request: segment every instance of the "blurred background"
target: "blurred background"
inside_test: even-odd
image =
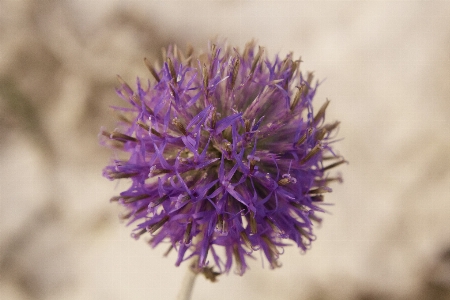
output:
[[[130,239],[130,230],[118,220],[119,208],[108,199],[120,191],[119,187],[101,176],[102,169],[109,161],[110,151],[99,146],[97,136],[101,126],[114,129],[115,115],[109,106],[122,103],[115,93],[117,73],[132,85],[137,77],[151,77],[142,60],[160,61],[161,48],[175,42],[182,48],[189,44],[206,49],[208,40],[215,37],[227,38],[229,44],[241,47],[254,37],[270,56],[292,52],[303,59],[302,71],[315,71],[316,78],[324,80],[316,96],[316,105],[321,105],[329,97],[328,120],[341,120],[339,136],[344,138],[335,148],[351,163],[340,168],[344,178],[344,184],[333,186],[334,192],[326,197],[333,204],[316,234],[318,238],[305,256],[292,246],[281,256],[282,268],[275,270],[261,267],[260,255],[243,277],[232,274],[220,276],[218,283],[211,283],[200,276],[197,280],[192,299],[316,299],[450,299],[450,1],[261,1],[39,0],[0,0],[0,299],[175,299],[187,266],[174,267],[175,256],[163,257],[164,249],[152,249],[143,241]]]

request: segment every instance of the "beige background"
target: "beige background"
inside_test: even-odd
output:
[[[164,249],[150,249],[142,240],[137,242],[129,237],[130,230],[118,221],[119,208],[107,201],[121,189],[101,176],[101,171],[108,161],[109,152],[98,145],[97,136],[101,125],[114,128],[114,116],[108,106],[121,103],[114,91],[116,73],[132,84],[136,76],[149,77],[141,58],[157,59],[161,48],[171,42],[206,47],[208,38],[219,36],[240,47],[254,37],[272,55],[292,51],[303,59],[302,70],[313,70],[318,78],[325,79],[315,99],[319,105],[328,97],[332,100],[328,113],[329,120],[341,120],[340,136],[344,138],[335,148],[351,163],[341,168],[345,184],[335,186],[327,201],[334,203],[321,228],[316,231],[318,239],[306,256],[294,248],[287,248],[281,259],[283,268],[273,271],[262,267],[259,257],[243,277],[231,274],[212,284],[199,277],[192,299],[450,299],[450,1],[180,1],[0,0],[0,299],[174,299],[186,268],[174,266],[175,257],[163,258]]]

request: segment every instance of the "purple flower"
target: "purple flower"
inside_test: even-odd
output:
[[[314,239],[313,223],[322,221],[316,213],[324,211],[320,208],[324,193],[332,192],[327,183],[334,180],[341,181],[340,177],[329,177],[328,170],[344,162],[342,158],[334,154],[331,145],[338,122],[326,124],[324,119],[329,100],[314,114],[312,103],[318,84],[312,84],[313,75],[309,72],[306,77],[299,71],[300,60],[294,60],[291,53],[281,60],[277,55],[272,62],[264,56],[263,50],[249,43],[242,52],[232,48],[222,48],[212,44],[208,52],[195,55],[191,49],[185,55],[175,46],[168,48],[162,69],[156,69],[144,60],[155,80],[146,82],[138,79],[135,91],[119,77],[122,86],[116,92],[131,105],[127,108],[116,108],[121,114],[120,127],[112,132],[103,131],[104,143],[123,152],[104,171],[104,176],[111,180],[126,178],[132,179],[130,187],[110,200],[117,201],[128,210],[123,217],[136,226],[132,234],[136,239],[145,234],[151,235],[149,244],[154,247],[161,243],[168,243],[178,254],[176,265],[193,257],[199,270],[213,270],[205,267],[215,266],[222,272],[229,272],[234,260],[236,273],[243,274],[247,268],[247,259],[257,250],[261,250],[272,268],[280,266],[278,260],[284,246],[292,242],[305,251]]]

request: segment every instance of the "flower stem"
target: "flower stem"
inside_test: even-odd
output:
[[[177,300],[190,300],[191,298],[192,293],[194,284],[198,273],[195,268],[196,263],[195,259],[190,266],[189,266],[185,275],[183,279],[182,285],[177,297]]]

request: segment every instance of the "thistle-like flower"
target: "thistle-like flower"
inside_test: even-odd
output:
[[[211,266],[216,266],[219,272],[229,272],[234,260],[236,273],[243,274],[247,268],[246,260],[257,250],[261,250],[272,268],[280,266],[278,260],[283,248],[291,241],[304,251],[314,239],[313,223],[322,221],[316,212],[322,212],[323,193],[331,192],[328,183],[341,177],[329,177],[329,170],[346,161],[333,152],[330,145],[339,122],[325,124],[324,119],[329,100],[314,114],[312,103],[318,84],[312,84],[312,72],[305,77],[299,70],[301,60],[294,60],[291,53],[281,60],[277,55],[273,61],[267,59],[262,48],[249,43],[242,52],[233,48],[211,45],[208,52],[196,56],[191,48],[185,54],[172,45],[165,54],[163,68],[155,68],[145,59],[146,64],[155,80],[144,82],[138,79],[135,91],[119,77],[120,87],[116,93],[132,106],[128,108],[116,108],[120,113],[120,127],[112,132],[102,131],[105,143],[125,153],[104,169],[104,176],[111,180],[126,178],[132,179],[130,188],[110,200],[119,202],[128,211],[122,217],[137,225],[131,236],[137,239],[144,234],[150,235],[149,244],[154,247],[166,241],[178,253],[176,265],[193,257],[199,271],[212,272]]]

